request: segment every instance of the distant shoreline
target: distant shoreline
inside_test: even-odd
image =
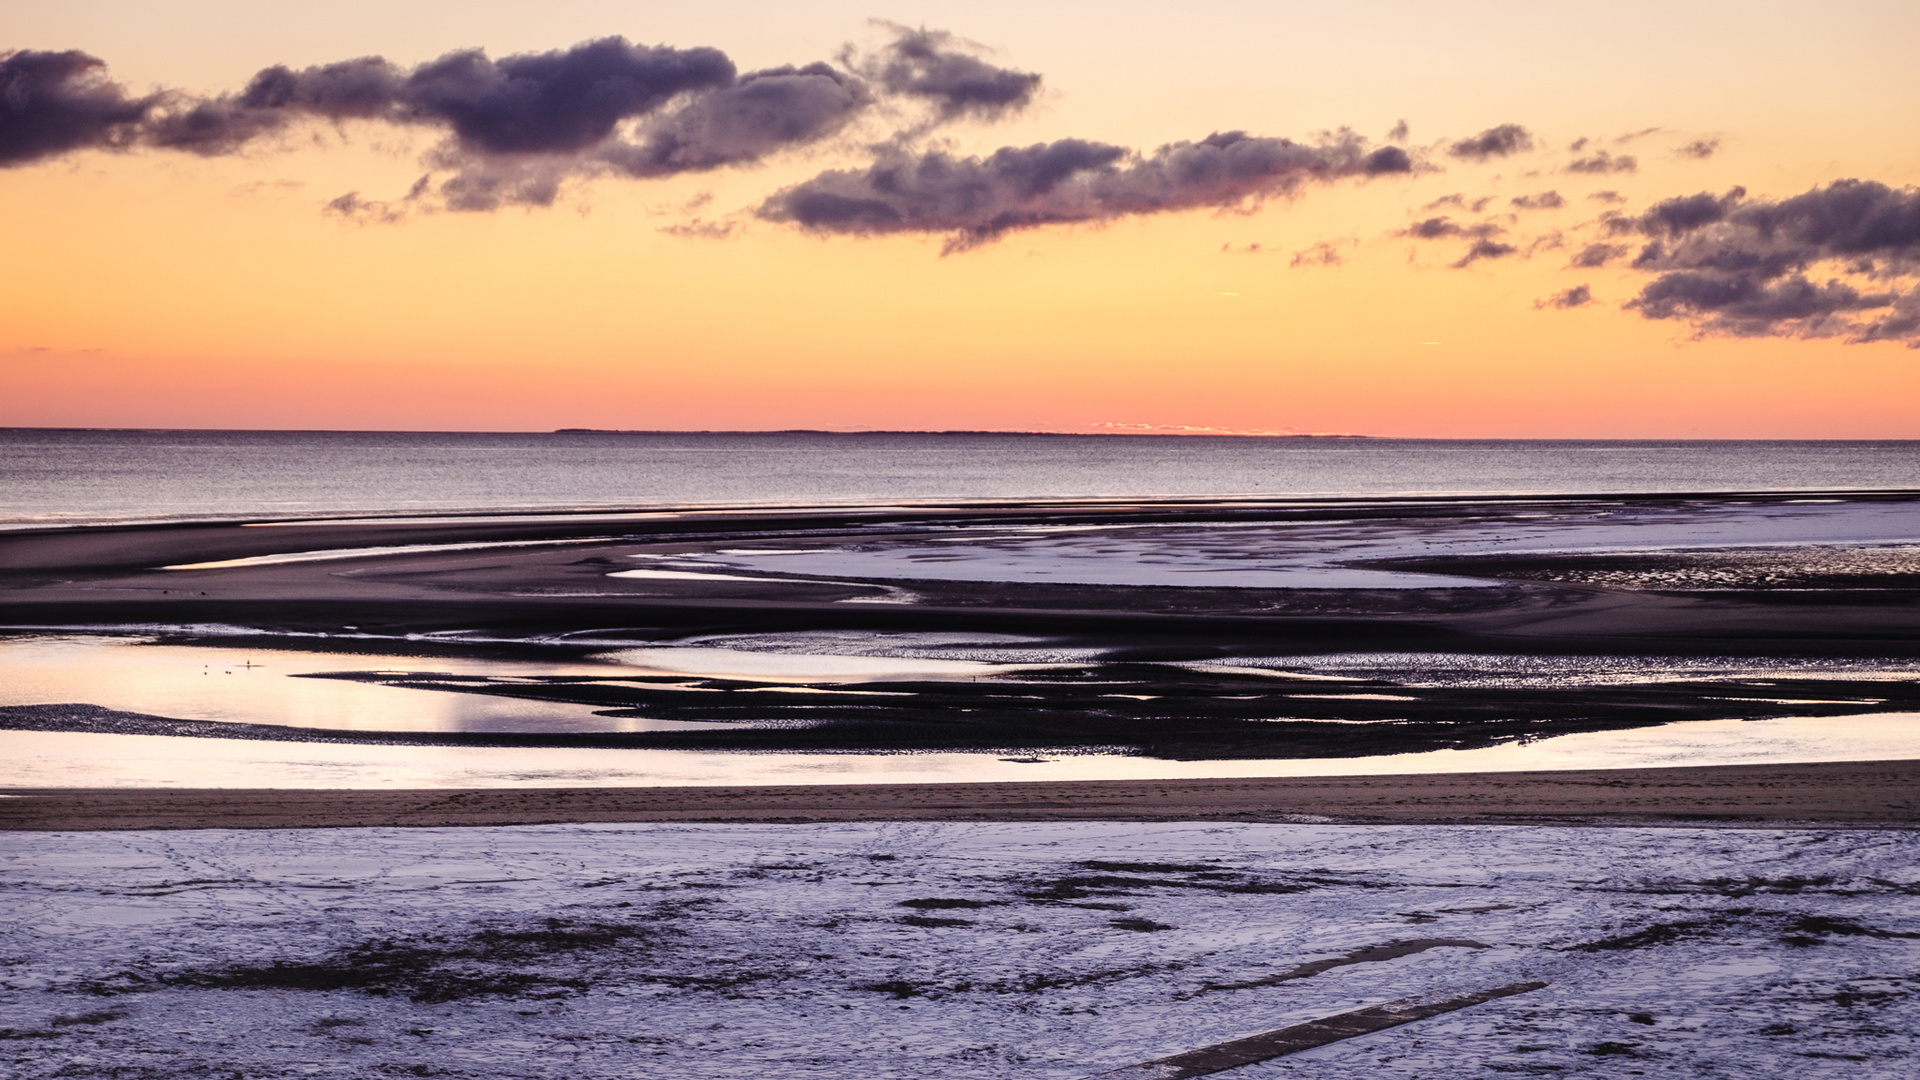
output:
[[[44,425],[0,425],[0,435],[17,433],[124,434],[445,436],[510,437],[563,435],[700,436],[746,437],[759,436],[914,436],[1076,438],[1088,439],[1189,438],[1355,441],[1455,444],[1616,444],[1624,446],[1782,444],[1819,445],[1920,445],[1920,439],[1900,437],[1784,437],[1612,436],[1406,435],[1367,433],[1216,430],[1150,426],[1143,430],[1090,431],[972,428],[936,429],[836,429],[808,428],[724,429],[642,429],[576,427],[525,429],[300,428],[254,428]]]

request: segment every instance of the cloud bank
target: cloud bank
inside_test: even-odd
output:
[[[1635,216],[1617,215],[1607,220],[1609,232],[1648,238],[1631,267],[1657,275],[1626,306],[1647,318],[1687,321],[1698,334],[1749,337],[1842,338],[1850,342],[1899,341],[1920,349],[1920,188],[1896,189],[1874,181],[1843,179],[1782,200],[1752,199],[1739,187],[1720,195],[1705,193],[1665,200]]]
[[[944,32],[894,27],[894,39],[853,68],[817,63],[741,73],[720,49],[637,45],[615,36],[556,50],[491,58],[479,50],[460,50],[408,69],[376,55],[304,68],[268,67],[238,92],[204,99],[169,91],[136,98],[108,77],[103,62],[82,52],[14,52],[0,55],[0,166],[23,165],[83,149],[157,148],[213,157],[239,153],[302,122],[362,121],[439,132],[443,139],[427,154],[426,165],[445,179],[394,204],[360,200],[357,194],[335,201],[336,209],[355,212],[376,208],[388,216],[431,195],[450,210],[487,210],[506,205],[550,205],[566,179],[607,174],[651,178],[753,163],[784,151],[823,142],[889,96],[931,113],[914,131],[964,119],[998,119],[1026,107],[1040,87],[1040,76],[991,65]]]
[[[1416,164],[1406,151],[1394,146],[1375,147],[1351,131],[1340,131],[1311,144],[1232,131],[1165,145],[1147,154],[1110,144],[1074,139],[1000,149],[983,157],[957,157],[943,150],[891,150],[865,168],[831,170],[775,193],[755,211],[761,219],[795,225],[816,234],[869,236],[904,233],[947,234],[947,253],[974,247],[1013,231],[1053,224],[1106,222],[1122,217],[1207,207],[1232,208],[1294,194],[1308,184],[1413,172]]]

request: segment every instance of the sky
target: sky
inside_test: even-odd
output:
[[[1600,7],[1508,2],[829,2],[245,3],[222,0],[0,0],[0,425],[449,430],[947,429],[1329,433],[1435,437],[1920,438],[1920,5],[1892,0],[1616,3]]]

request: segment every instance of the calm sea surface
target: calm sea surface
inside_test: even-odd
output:
[[[1920,442],[1612,441],[1511,441],[878,433],[421,433],[0,429],[0,528],[59,523],[473,510],[1133,496],[1555,493],[1559,494],[1920,488]]]

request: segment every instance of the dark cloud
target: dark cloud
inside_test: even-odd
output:
[[[1458,222],[1444,215],[1421,220],[1393,234],[1418,240],[1468,239],[1473,241],[1461,258],[1451,265],[1454,269],[1464,268],[1481,260],[1503,258],[1517,253],[1521,249],[1505,241],[1506,229],[1496,222],[1486,221],[1471,224]],[[1555,234],[1545,241],[1550,245],[1559,243],[1559,235]]]
[[[1565,290],[1543,300],[1535,301],[1535,308],[1552,308],[1564,310],[1584,306],[1594,301],[1589,285],[1583,283]]]
[[[1519,250],[1516,246],[1489,238],[1483,238],[1476,241],[1460,259],[1451,265],[1455,269],[1464,268],[1479,260],[1503,258],[1514,254]]]
[[[1698,333],[1738,336],[1842,337],[1852,341],[1898,340],[1920,349],[1920,188],[1895,189],[1876,182],[1848,179],[1777,201],[1750,199],[1738,188],[1720,196],[1707,193],[1665,200],[1637,217],[1610,220],[1611,231],[1643,234],[1650,239],[1632,266],[1657,275],[1627,307],[1650,318],[1689,321]]]
[[[1393,143],[1404,143],[1410,135],[1410,129],[1407,121],[1402,117],[1387,131],[1386,140]]]
[[[362,224],[393,224],[406,219],[418,209],[420,200],[429,192],[432,176],[428,174],[417,179],[404,198],[392,201],[363,199],[358,192],[350,192],[329,201],[323,207],[324,213]]]
[[[1719,150],[1719,139],[1697,139],[1683,145],[1675,150],[1678,156],[1696,159],[1704,159],[1712,156]]]
[[[1372,148],[1360,137],[1344,130],[1311,144],[1234,132],[1216,133],[1196,142],[1172,143],[1145,155],[1114,145],[1075,139],[1001,149],[985,157],[956,157],[942,150],[890,152],[867,168],[830,171],[776,193],[757,210],[760,217],[824,234],[946,233],[950,252],[990,241],[1007,232],[1055,223],[1100,222],[1122,217],[1205,207],[1227,208],[1292,194],[1308,183],[1412,172],[1410,155],[1395,146]]]
[[[1746,192],[1743,187],[1735,187],[1722,196],[1705,193],[1663,200],[1640,215],[1631,217],[1610,213],[1605,219],[1609,231],[1615,233],[1637,233],[1658,237],[1674,238],[1724,220],[1744,199]]]
[[[1471,235],[1470,228],[1478,230],[1491,229],[1496,227],[1483,225],[1470,227],[1462,225],[1445,216],[1437,216],[1417,222],[1401,231],[1398,235],[1419,239],[1428,240]]]
[[[1617,204],[1625,202],[1626,198],[1617,191],[1609,190],[1601,190],[1589,194],[1585,197],[1590,200],[1610,204]]]
[[[0,167],[17,166],[80,149],[125,147],[138,135],[138,126],[157,102],[157,96],[131,98],[124,88],[107,77],[104,62],[85,53],[18,50],[0,53]]]
[[[1587,157],[1575,159],[1567,164],[1566,170],[1574,173],[1603,174],[1621,172],[1633,172],[1637,170],[1637,158],[1630,155],[1614,155],[1603,149]]]
[[[1451,208],[1468,210],[1474,213],[1480,213],[1495,200],[1492,196],[1475,197],[1471,199],[1460,193],[1454,193],[1439,197],[1421,208],[1428,211],[1444,208]]]
[[[966,116],[981,119],[996,119],[1025,108],[1038,91],[1042,81],[1041,75],[998,67],[983,60],[951,34],[944,31],[891,26],[896,38],[875,55],[853,62],[859,72],[891,93],[932,103],[942,120]]]
[[[579,153],[605,142],[620,122],[653,113],[677,94],[731,86],[736,73],[733,63],[720,50],[637,46],[613,36],[558,51],[510,56],[495,62],[476,50],[449,54],[413,70],[393,107],[396,120],[449,125],[462,150],[481,155],[545,155]]]
[[[1526,210],[1559,209],[1566,205],[1566,200],[1556,191],[1549,191],[1515,197],[1509,200],[1510,204],[1517,209]]]
[[[1446,150],[1451,156],[1476,161],[1483,161],[1495,157],[1504,157],[1533,149],[1535,144],[1532,134],[1520,124],[1507,123],[1488,129],[1474,136],[1454,142]]]
[[[892,138],[901,147],[941,123],[999,117],[1027,106],[1039,88],[1041,76],[997,67],[945,31],[895,27],[892,41],[851,69],[818,63],[741,73],[719,49],[636,45],[616,36],[588,41],[571,48],[491,58],[478,49],[457,51],[408,69],[377,56],[297,69],[279,65],[259,71],[241,91],[205,99],[169,92],[135,100],[105,76],[102,62],[80,53],[11,53],[0,55],[0,165],[21,163],[89,146],[149,146],[209,156],[233,154],[302,122],[365,121],[439,131],[444,137],[425,157],[437,175],[436,204],[459,211],[551,203],[569,179],[607,174],[652,178],[744,164],[835,136],[884,96],[925,106],[933,115]],[[330,211],[364,221],[390,217],[389,204],[350,195]]]
[[[474,158],[576,155],[609,140],[620,123],[653,113],[676,95],[725,88],[735,81],[734,65],[720,50],[639,46],[612,36],[555,51],[514,55],[493,60],[477,49],[454,52],[406,71],[377,56],[294,70],[279,65],[259,72],[241,93],[192,103],[156,118],[148,140],[157,145],[207,154],[224,154],[304,116],[332,120],[363,119],[447,129],[458,152]]]
[[[398,119],[394,111],[404,92],[406,75],[383,58],[368,57],[294,71],[281,65],[258,72],[241,93],[205,100],[175,100],[149,120],[143,141],[157,146],[210,156],[233,153],[255,139],[275,133],[301,117],[312,116],[336,121],[350,119]]]
[[[638,145],[615,142],[599,156],[630,176],[662,176],[758,160],[787,147],[811,143],[837,133],[872,103],[873,97],[861,80],[821,63],[799,68],[787,67],[750,73],[739,78],[735,84],[698,97],[676,112],[661,119]]]
[[[1570,265],[1577,268],[1598,268],[1627,254],[1630,249],[1627,244],[1591,243],[1585,246],[1572,259]]]

